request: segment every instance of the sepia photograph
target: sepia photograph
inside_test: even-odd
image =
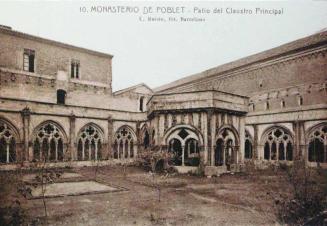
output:
[[[85,226],[187,226],[254,225],[327,226],[327,0],[244,1],[221,0],[209,1],[80,1],[0,0],[0,226]]]

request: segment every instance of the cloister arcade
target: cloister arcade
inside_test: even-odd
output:
[[[229,127],[227,127],[219,130],[216,140],[215,150],[214,165],[217,166],[227,166],[228,171],[229,170],[230,164],[234,164],[238,162],[238,158],[239,144],[237,133],[235,130]]]
[[[293,160],[293,151],[294,143],[293,138],[291,133],[288,129],[278,126],[277,127],[273,127],[266,130],[263,135],[261,141],[262,144],[264,148],[263,151],[263,156],[264,160],[273,161],[280,161],[284,160],[291,161]]]
[[[265,129],[258,141],[258,156],[255,155],[255,142],[249,131],[245,130],[244,147],[244,152],[240,153],[240,140],[238,131],[231,127],[225,126],[217,130],[217,133],[214,139],[212,164],[215,166],[228,166],[243,160],[259,159],[270,162],[283,161],[292,162],[296,156],[295,147],[296,147],[294,133],[287,128],[279,125],[275,125]],[[115,131],[112,139],[111,154],[107,157],[102,155],[104,147],[107,148],[103,129],[99,126],[93,123],[87,123],[77,132],[76,141],[76,159],[72,160],[84,161],[112,159],[123,160],[128,159],[132,160],[136,158],[138,147],[145,148],[153,147],[153,131],[145,127],[140,129],[138,139],[132,127],[125,125],[121,126]],[[175,166],[198,166],[202,157],[204,159],[205,143],[202,133],[192,126],[186,124],[184,125],[177,125],[167,130],[163,138],[161,145],[166,147],[167,151],[173,153],[174,157],[171,162]],[[70,156],[67,134],[59,123],[54,121],[44,121],[34,128],[32,131],[30,143],[31,153],[30,160],[55,162],[68,161]],[[320,123],[307,129],[305,135],[305,157],[308,162],[319,163],[327,163],[327,123]],[[22,145],[18,131],[14,125],[8,120],[0,118],[0,160],[1,164],[5,164],[14,163],[21,160],[17,157]]]
[[[168,131],[164,139],[168,145],[168,151],[174,154],[172,161],[173,164],[177,166],[198,166],[200,162],[200,151],[203,144],[203,140],[201,134],[193,128],[189,126],[178,126]]]
[[[136,156],[137,146],[137,141],[136,136],[133,130],[133,129],[128,126],[123,126],[119,128],[115,134],[114,138],[113,153],[113,158],[116,159],[132,159]]]
[[[63,130],[60,125],[55,122],[51,121],[46,121],[37,126],[33,133],[33,137],[32,141],[33,147],[33,155],[32,159],[36,161],[63,161],[65,153],[67,149],[67,138]]]
[[[103,136],[103,132],[101,128],[94,124],[90,123],[90,124],[84,126],[80,131],[78,137],[78,146],[77,150],[78,156],[77,160],[97,160],[102,158],[101,153],[102,145],[104,142]]]
[[[18,141],[19,143],[19,138],[17,130],[6,120],[2,119],[0,119],[0,163],[9,163],[16,162],[16,145]]]

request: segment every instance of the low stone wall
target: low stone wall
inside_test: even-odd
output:
[[[60,168],[71,167],[98,166],[117,165],[121,164],[125,164],[130,165],[135,163],[135,160],[131,159],[125,160],[109,159],[111,160],[95,161],[77,161],[57,162],[50,162],[43,164],[45,163],[39,162],[25,162],[18,164],[4,164],[0,165],[0,171],[7,171],[21,169],[35,169],[44,167],[45,168]]]

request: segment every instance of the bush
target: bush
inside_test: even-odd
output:
[[[312,169],[305,167],[305,162],[301,160],[299,161],[294,161],[293,167],[288,167],[284,170],[286,170],[288,180],[292,188],[290,197],[284,197],[280,200],[275,200],[277,207],[277,215],[280,221],[283,223],[291,225],[302,225],[314,218],[321,216],[322,212],[327,209],[327,191],[326,186],[327,182],[327,178],[316,169]]]
[[[149,149],[143,149],[139,150],[138,156],[138,160],[139,164],[143,166],[144,169],[148,171],[150,170],[154,172],[155,172],[157,168],[158,170],[162,171],[166,168],[165,163],[166,162],[173,158],[173,154],[166,151],[160,150],[162,149],[156,146]]]

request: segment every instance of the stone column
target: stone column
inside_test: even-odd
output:
[[[213,110],[211,114],[210,125],[211,142],[210,148],[211,152],[210,157],[210,165],[213,166],[215,165],[214,157],[215,151],[215,141],[216,123],[217,117],[214,117],[214,113]]]
[[[258,134],[258,125],[254,124],[253,126],[254,130],[253,141],[253,157],[251,158],[255,159],[259,159],[259,146],[258,141],[259,143]]]
[[[156,120],[156,128],[154,128],[156,132],[155,137],[155,144],[157,145],[161,144],[159,143],[160,137],[160,128],[159,130],[160,122],[160,114],[158,113],[159,114],[155,114]]]
[[[107,147],[103,156],[106,156],[105,159],[112,158],[113,158],[112,148],[114,136],[113,131],[113,121],[111,116],[109,116],[108,119],[108,138]],[[119,143],[117,144],[118,146],[118,150],[119,148]]]
[[[29,108],[25,107],[22,111],[21,113],[23,124],[23,144],[22,153],[20,154],[21,158],[21,161],[31,161],[33,157],[32,150],[30,154],[29,151],[29,147],[30,133],[29,135],[30,127],[30,117],[31,113]]]
[[[69,144],[68,148],[70,153],[71,162],[73,160],[77,160],[77,145],[75,149],[75,126],[76,116],[72,113],[69,118],[70,125],[69,134]]]
[[[245,146],[245,116],[241,116],[240,119],[239,124],[240,122],[239,129],[239,140],[240,144],[239,145],[239,149],[237,153],[238,158],[236,159],[240,160],[236,162],[238,163],[242,163],[244,162]]]
[[[207,140],[208,160],[208,165],[212,165],[212,155],[211,157],[212,149],[212,136],[213,138],[212,129],[212,122],[213,110],[211,109],[207,111]]]
[[[138,121],[137,120],[136,127],[136,139],[138,140],[134,141],[138,146],[142,146],[140,145],[144,142],[140,139],[142,139],[141,129],[140,127],[141,123]],[[132,145],[135,146],[135,144]],[[134,151],[134,148],[133,149]]]
[[[185,156],[185,145],[183,145],[182,148],[182,166],[184,166]]]
[[[133,154],[135,160],[137,157],[138,149],[138,145],[136,144],[134,144],[133,150]]]
[[[307,154],[305,142],[305,137],[304,122],[302,121],[296,121],[294,122],[293,123],[293,130],[295,135],[294,138],[294,146],[293,155],[293,159],[300,159],[304,158],[305,161],[307,161]]]

